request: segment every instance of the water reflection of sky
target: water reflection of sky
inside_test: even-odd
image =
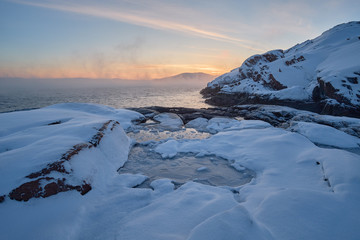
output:
[[[200,88],[186,87],[179,87],[139,86],[127,86],[125,87],[100,88],[66,89],[55,89],[47,90],[43,89],[39,90],[19,90],[15,93],[7,94],[3,92],[0,96],[0,112],[4,112],[17,110],[37,108],[59,103],[68,102],[81,102],[102,104],[117,108],[154,106],[175,107],[187,107],[198,108],[209,107],[209,105],[205,104],[199,92]]]

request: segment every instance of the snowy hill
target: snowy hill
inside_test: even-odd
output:
[[[181,85],[188,85],[203,86],[207,85],[205,84],[215,78],[215,76],[208,74],[200,72],[196,72],[198,73],[183,73],[176,75],[168,77],[157,79],[153,79],[152,82],[156,84],[162,84]]]
[[[201,92],[207,98],[207,102],[216,105],[233,105],[245,103],[267,103],[291,106],[328,114],[359,116],[360,108],[360,22],[351,22],[341,24],[325,32],[320,36],[312,40],[308,40],[287,50],[275,50],[259,55],[251,56],[238,68],[217,78],[208,84]]]

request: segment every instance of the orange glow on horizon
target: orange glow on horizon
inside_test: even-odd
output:
[[[42,67],[38,66],[34,67],[21,68],[21,72],[17,69],[20,67],[14,68],[15,67],[9,68],[0,67],[0,77],[19,78],[38,78],[42,79],[65,78],[78,78],[101,79],[115,79],[138,80],[147,80],[167,77],[187,72],[193,73],[194,72],[201,72],[212,75],[217,76],[232,70],[230,69],[223,69],[216,66],[201,64],[126,64],[120,63],[122,64],[114,64],[101,67],[93,67],[79,68],[67,66],[52,66]]]

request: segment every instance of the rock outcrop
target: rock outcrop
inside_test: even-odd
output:
[[[209,120],[213,118],[220,117],[237,118],[249,120],[261,120],[267,122],[276,127],[287,128],[291,125],[292,122],[305,122],[316,123],[329,126],[356,137],[360,138],[360,120],[356,118],[338,117],[323,115],[307,111],[299,110],[290,107],[270,105],[253,104],[251,105],[237,105],[229,107],[220,107],[203,109],[199,109],[175,107],[170,108],[153,106],[154,107],[140,108],[132,108],[132,110],[140,112],[148,119],[153,119],[153,117],[160,113],[170,113],[177,114],[183,121],[186,124],[195,119],[200,118],[208,119]]]
[[[325,32],[315,39],[306,41],[287,50],[273,50],[264,54],[251,56],[239,67],[213,80],[201,92],[207,103],[217,106],[230,106],[242,104],[267,104],[288,106],[324,114],[353,116],[360,117],[360,41],[359,37],[360,31],[360,22],[350,22],[345,24],[341,24]]]
[[[92,189],[91,183],[88,183],[86,180],[82,180],[82,183],[78,185],[74,185],[67,182],[67,178],[72,174],[73,169],[67,169],[65,165],[66,163],[71,161],[74,156],[79,154],[83,151],[98,146],[104,136],[106,130],[112,131],[120,123],[113,120],[109,120],[103,124],[88,142],[76,144],[70,149],[62,155],[60,159],[49,164],[41,170],[31,173],[24,177],[29,180],[27,181],[11,191],[8,195],[10,199],[20,201],[27,201],[33,198],[44,198],[63,192],[74,190],[78,191],[82,195],[84,195]],[[55,178],[53,172],[57,173]],[[0,198],[0,202],[5,200]]]

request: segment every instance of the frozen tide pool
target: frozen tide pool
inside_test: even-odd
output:
[[[151,146],[146,146],[139,144],[132,148],[128,160],[123,167],[119,169],[119,173],[143,174],[149,178],[139,187],[149,187],[149,184],[154,180],[165,178],[172,180],[175,186],[181,185],[188,181],[192,181],[214,186],[225,186],[236,187],[242,185],[251,181],[255,174],[251,170],[244,168],[240,171],[239,171],[232,167],[228,160],[212,155],[197,157],[194,155],[189,153],[185,154],[179,154],[172,158],[163,159],[160,154],[154,152]]]
[[[240,166],[233,167],[231,162],[226,159],[213,155],[198,155],[190,153],[180,153],[172,158],[163,158],[160,154],[155,152],[154,150],[158,144],[169,139],[174,139],[178,140],[185,139],[202,139],[209,138],[212,134],[205,132],[201,132],[191,128],[167,129],[155,123],[138,125],[138,128],[128,133],[128,136],[136,140],[136,144],[132,148],[129,154],[128,160],[118,172],[121,174],[126,173],[146,175],[149,178],[138,187],[150,187],[150,183],[155,180],[164,178],[169,179],[174,183],[175,188],[189,181],[192,181],[213,186],[223,186],[236,187],[250,182],[255,175],[253,171]]]

